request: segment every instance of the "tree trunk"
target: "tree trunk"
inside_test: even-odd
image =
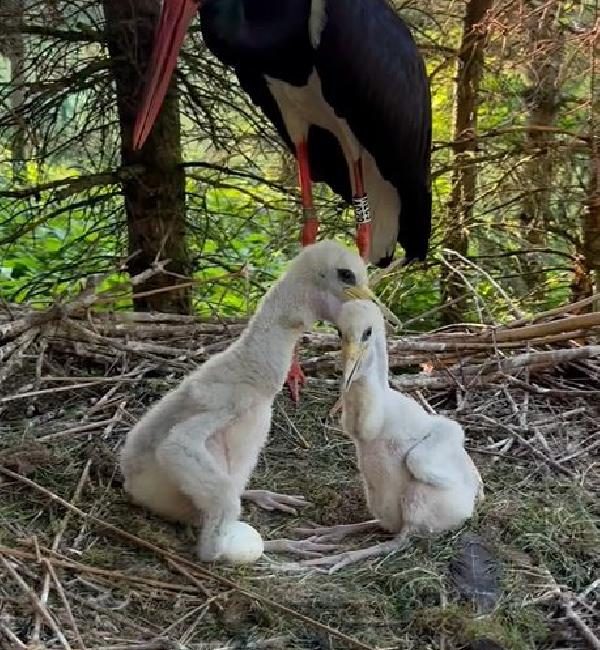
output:
[[[600,136],[592,136],[592,142],[590,160],[590,181],[588,195],[588,205],[583,217],[583,240],[584,258],[583,263],[584,271],[583,275],[588,279],[588,294],[600,291]],[[597,302],[593,307],[595,311],[600,310],[600,306]]]
[[[546,233],[551,221],[551,192],[553,167],[552,144],[554,136],[542,129],[554,125],[558,113],[560,98],[560,71],[564,50],[564,36],[561,29],[557,29],[558,2],[549,3],[545,0],[528,0],[526,4],[528,15],[525,24],[529,38],[527,50],[528,59],[527,74],[529,84],[525,98],[528,111],[528,126],[535,127],[526,136],[526,150],[530,157],[523,174],[525,194],[522,204],[521,222],[523,239],[530,248],[537,249],[546,247]],[[536,254],[522,259],[523,281],[529,294],[543,294],[545,277]]]
[[[476,182],[476,167],[472,161],[477,125],[478,93],[482,75],[486,34],[485,26],[481,24],[492,3],[491,0],[468,0],[465,10],[462,39],[457,64],[455,91],[454,128],[454,167],[450,200],[448,206],[444,243],[445,247],[456,251],[462,255],[466,255],[468,247],[468,228],[472,218],[475,198]],[[444,323],[463,321],[467,302],[462,298],[465,289],[459,275],[446,266],[442,270],[440,281]],[[450,259],[450,264],[459,264],[457,260]]]
[[[124,180],[122,186],[128,223],[129,253],[134,256],[128,265],[132,276],[151,268],[155,261],[168,259],[167,271],[189,277],[191,265],[185,241],[185,174],[181,164],[182,160],[178,92],[173,81],[152,132],[141,151],[134,152],[132,146],[133,127],[147,63],[150,59],[155,25],[158,18],[159,0],[103,0],[108,47],[115,83],[121,139],[121,162],[124,167],[139,166],[144,170]],[[159,290],[181,283],[181,279],[160,272],[136,287],[136,293],[156,292],[133,300],[136,310],[153,310],[188,314],[191,309],[191,293],[189,289]]]
[[[23,114],[23,107],[25,100],[25,42],[23,34],[15,30],[2,41],[0,50],[8,59],[10,67],[10,82],[12,90],[9,96],[9,104],[12,121],[14,125],[11,141],[11,151],[13,178],[14,182],[20,182],[23,178],[27,153],[27,126]],[[24,11],[23,0],[4,0],[3,6],[0,12],[0,21],[16,25],[22,24]]]

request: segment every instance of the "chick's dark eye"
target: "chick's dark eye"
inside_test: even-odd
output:
[[[353,271],[349,269],[339,268],[337,270],[337,274],[340,281],[348,285],[355,286],[356,284],[356,277]]]
[[[362,341],[365,342],[371,337],[372,333],[372,327],[369,326],[367,329],[365,329],[362,335]]]

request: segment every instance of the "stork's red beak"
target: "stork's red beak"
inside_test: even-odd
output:
[[[147,70],[147,78],[142,97],[141,107],[137,115],[134,127],[133,142],[134,150],[141,149],[150,132],[159,112],[175,68],[179,52],[183,43],[187,30],[199,7],[200,0],[163,0],[161,13],[156,32],[150,63]]]

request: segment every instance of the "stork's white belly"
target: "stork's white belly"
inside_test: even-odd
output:
[[[373,223],[370,260],[376,261],[391,254],[395,249],[398,231],[398,216],[400,212],[400,198],[394,186],[382,177],[375,161],[369,152],[363,148],[353,134],[346,120],[338,117],[333,109],[325,100],[318,74],[314,69],[305,86],[295,86],[267,76],[266,81],[279,107],[287,130],[293,142],[297,143],[306,139],[310,125],[318,125],[334,134],[341,146],[347,163],[353,193],[355,193],[355,184],[353,174],[353,163],[362,156],[365,191],[368,195]]]
[[[341,145],[347,160],[358,160],[360,153],[360,145],[352,133],[346,121],[338,117],[331,106],[325,101],[322,91],[320,79],[317,73],[314,69],[305,86],[295,86],[274,78],[266,77],[267,83],[280,109],[284,121],[291,138],[295,142],[306,139],[308,131],[310,125],[317,125],[330,131],[336,136]]]

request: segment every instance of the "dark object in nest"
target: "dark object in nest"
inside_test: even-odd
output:
[[[460,540],[459,547],[449,566],[450,575],[455,588],[462,600],[470,601],[478,613],[486,613],[492,611],[500,596],[500,569],[498,560],[493,556],[485,542],[480,536],[470,533],[465,533]]]

